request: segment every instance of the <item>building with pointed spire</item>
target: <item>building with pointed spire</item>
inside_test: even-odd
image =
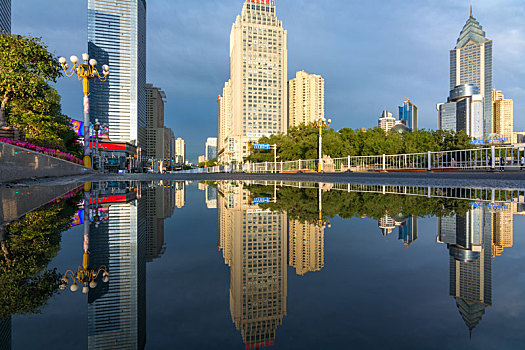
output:
[[[287,110],[287,31],[283,29],[282,21],[277,20],[275,0],[245,0],[241,14],[237,16],[236,20],[232,27],[230,38],[231,96],[231,115],[230,132],[226,142],[227,148],[225,152],[231,154],[230,161],[240,162],[250,153],[250,143],[256,142],[261,137],[276,134],[286,133],[288,129]]]
[[[456,215],[449,217],[438,218],[438,243],[446,243],[449,251],[450,275],[450,296],[454,298],[460,314],[471,334],[473,329],[479,324],[487,307],[492,305],[492,214],[487,208],[479,207],[473,209],[464,216]]]
[[[450,91],[454,90],[458,85],[471,84],[479,88],[479,92],[483,98],[483,134],[486,139],[492,132],[493,127],[492,114],[492,103],[491,99],[492,89],[492,65],[493,61],[492,54],[492,40],[488,39],[481,25],[473,16],[471,7],[470,15],[460,34],[455,47],[450,50]]]

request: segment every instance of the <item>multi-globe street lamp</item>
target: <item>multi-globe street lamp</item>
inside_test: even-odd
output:
[[[109,282],[109,273],[106,267],[102,266],[94,269],[89,267],[89,251],[84,251],[83,257],[83,261],[82,266],[79,266],[77,272],[73,272],[73,270],[68,270],[66,272],[61,280],[60,289],[64,290],[67,286],[70,281],[69,278],[71,279],[72,283],[69,289],[73,292],[75,292],[79,289],[80,285],[83,285],[82,290],[84,294],[88,293],[90,288],[93,289],[97,287],[97,283],[96,281],[100,273],[102,273],[103,281],[105,283]]]
[[[82,56],[84,63],[79,63],[79,58],[76,56],[71,56],[70,60],[73,65],[69,71],[69,65],[66,58],[62,57],[59,58],[59,62],[64,70],[67,77],[71,77],[76,74],[78,79],[82,81],[84,97],[83,101],[84,123],[84,163],[86,167],[91,168],[92,166],[90,154],[90,136],[89,131],[90,127],[89,112],[89,80],[96,78],[103,82],[106,81],[109,74],[109,65],[102,65],[102,76],[96,68],[97,62],[95,59],[90,59],[88,53],[83,53]]]
[[[316,126],[319,130],[319,151],[318,149],[319,155],[318,168],[318,172],[322,172],[323,170],[322,149],[322,134],[324,129],[330,126],[331,122],[331,119],[326,120],[322,115],[318,120],[313,123],[312,123],[315,128]]]

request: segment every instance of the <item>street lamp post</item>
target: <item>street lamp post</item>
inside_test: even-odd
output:
[[[322,152],[322,134],[324,129],[328,127],[331,123],[331,119],[326,120],[322,115],[317,121],[313,123],[313,126],[318,128],[319,130],[319,147],[318,151],[319,153],[318,158],[319,156],[318,167],[318,172],[322,172],[323,171]]]
[[[79,80],[82,80],[84,97],[83,101],[84,123],[84,165],[89,168],[92,168],[92,165],[90,155],[90,139],[89,130],[90,126],[89,113],[89,80],[97,77],[102,82],[106,81],[109,74],[109,65],[102,65],[102,77],[96,68],[97,62],[95,59],[89,59],[88,53],[82,54],[83,64],[79,63],[79,60],[77,56],[71,56],[70,59],[73,66],[68,72],[69,65],[65,57],[59,57],[59,61],[67,77],[71,77],[76,74]]]
[[[95,131],[95,153],[97,157],[98,170],[101,171],[100,164],[100,159],[99,140],[99,132],[101,128],[101,124],[99,122],[98,118],[96,118],[93,127]]]

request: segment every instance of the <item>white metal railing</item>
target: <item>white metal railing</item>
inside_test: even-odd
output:
[[[350,156],[342,158],[322,158],[322,166],[323,172],[333,173],[342,172],[415,171],[443,171],[466,170],[488,170],[525,169],[525,148],[518,148],[511,146],[498,147],[494,146],[488,148],[479,148],[463,150],[420,153],[389,155],[363,156]],[[225,173],[236,172],[259,173],[277,173],[314,172],[318,170],[319,160],[305,160],[251,163],[247,163],[240,165],[230,165],[188,170],[182,173]]]

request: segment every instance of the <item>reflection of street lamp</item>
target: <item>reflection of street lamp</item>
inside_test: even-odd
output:
[[[318,128],[319,130],[319,155],[318,172],[322,172],[323,170],[322,157],[322,135],[323,129],[328,128],[331,123],[331,119],[326,120],[322,115],[316,122],[312,123],[313,126]]]
[[[103,282],[107,283],[109,280],[109,273],[106,267],[102,266],[97,269],[90,269],[89,264],[89,230],[91,222],[90,217],[91,187],[92,183],[86,183],[84,186],[84,223],[83,248],[84,250],[82,266],[79,266],[77,272],[75,273],[71,270],[66,271],[61,281],[62,281],[59,287],[62,290],[66,288],[69,282],[68,275],[72,280],[73,283],[70,287],[70,291],[74,292],[78,290],[79,284],[83,284],[82,294],[88,293],[89,288],[96,288],[97,284],[96,280],[101,272],[103,273]],[[93,219],[97,228],[100,221],[98,206],[98,193],[97,191],[96,202],[96,214]]]
[[[318,185],[318,219],[316,220],[316,224],[319,228],[323,228],[323,230],[326,226],[330,229],[331,225],[329,221],[323,217],[322,212],[322,185],[320,182]]]
[[[103,266],[97,269],[89,269],[89,252],[85,250],[83,257],[83,261],[82,266],[78,266],[78,271],[75,273],[71,270],[66,271],[61,281],[62,282],[59,288],[63,290],[66,288],[69,282],[68,276],[70,277],[73,283],[70,287],[71,292],[75,292],[79,289],[79,285],[83,284],[82,293],[87,294],[90,288],[92,289],[96,288],[97,284],[96,280],[100,273],[103,272],[103,282],[105,283],[109,282],[109,274],[105,266]]]
[[[79,60],[77,56],[71,56],[70,59],[73,64],[73,66],[68,73],[69,65],[65,57],[60,57],[59,61],[67,77],[70,77],[76,74],[79,80],[82,80],[84,97],[83,105],[84,109],[84,163],[86,167],[90,168],[92,167],[89,149],[90,145],[90,139],[89,130],[90,126],[89,113],[89,80],[97,77],[102,82],[106,81],[109,71],[109,65],[102,65],[103,74],[101,75],[95,67],[98,62],[94,59],[89,59],[88,53],[82,54],[83,64],[79,64]]]

